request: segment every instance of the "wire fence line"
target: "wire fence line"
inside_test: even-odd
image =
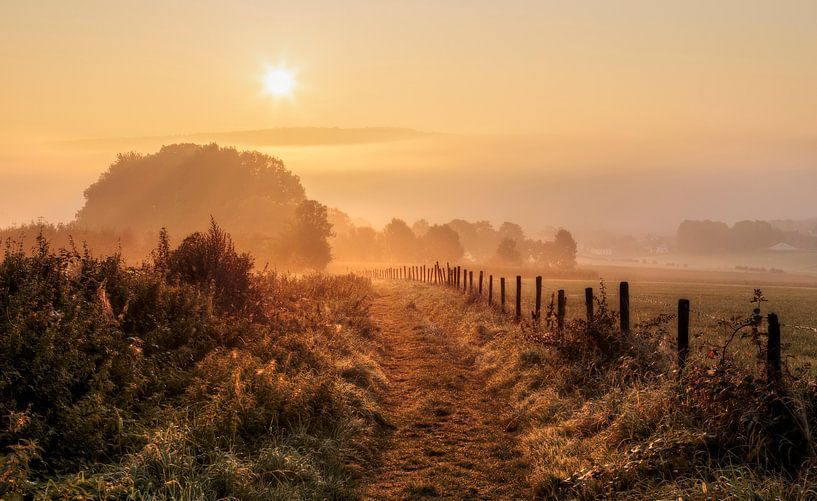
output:
[[[489,307],[497,308],[502,312],[512,313],[514,321],[519,322],[528,314],[523,314],[522,287],[522,275],[516,275],[510,283],[501,275],[495,282],[493,274],[447,263],[443,267],[439,261],[430,265],[418,264],[365,269],[362,273],[369,278],[378,279],[413,281],[446,288],[477,298],[481,297]],[[707,318],[721,325],[739,325],[742,320],[735,318],[728,319],[700,310],[690,308],[690,300],[680,297],[674,314],[677,324],[676,348],[679,369],[684,368],[689,351],[690,318]],[[782,373],[781,362],[780,322],[776,313],[770,313],[764,317],[759,317],[753,328],[759,327],[759,320],[764,320],[767,327],[766,364],[769,382],[778,383]],[[555,331],[556,335],[564,329],[567,310],[567,294],[563,288],[551,293],[551,298],[546,306],[555,316]],[[623,334],[630,331],[631,301],[628,281],[619,282],[619,328]],[[526,311],[530,311],[531,323],[538,328],[542,310],[542,276],[536,276],[533,303],[529,295],[524,302]],[[584,310],[588,325],[592,323],[598,298],[591,286],[584,289]],[[650,298],[639,297],[639,301],[674,309],[675,305]],[[798,325],[786,325],[790,328],[817,332],[817,328]]]

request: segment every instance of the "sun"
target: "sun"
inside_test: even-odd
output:
[[[280,65],[268,69],[263,79],[264,85],[264,89],[267,93],[277,97],[281,97],[290,96],[295,88],[296,82],[294,72],[285,66]]]

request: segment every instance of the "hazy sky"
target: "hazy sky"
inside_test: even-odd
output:
[[[6,202],[0,202],[0,224],[24,220],[39,196],[47,209],[29,215],[68,220],[81,201],[81,189],[111,162],[112,150],[81,158],[36,152],[38,142],[93,137],[121,137],[295,126],[395,126],[468,135],[525,135],[527,148],[537,150],[525,161],[501,165],[501,148],[491,145],[493,160],[474,163],[515,176],[539,168],[558,175],[577,166],[607,175],[623,167],[673,171],[686,165],[709,169],[739,169],[748,156],[758,182],[781,168],[797,168],[800,182],[811,181],[817,136],[817,0],[658,1],[654,0],[538,1],[230,1],[0,1],[0,174]],[[275,99],[262,92],[265,68],[283,64],[295,70],[297,86],[291,98]],[[742,217],[733,207],[719,207],[715,194],[687,212],[709,212],[715,217]],[[442,160],[426,156],[399,161],[399,168],[410,174],[413,165],[440,167]],[[817,203],[805,200],[791,215],[815,214]],[[370,210],[391,213],[387,198]],[[467,157],[450,160],[467,171]],[[384,155],[382,169],[398,168]],[[327,194],[329,185],[316,185],[317,193]],[[676,200],[672,219],[683,213]],[[343,167],[354,171],[354,156]],[[343,192],[334,201],[343,208]]]
[[[287,125],[371,126],[390,125],[453,132],[526,132],[580,135],[734,134],[811,135],[817,130],[817,1],[731,1],[451,1],[169,1],[1,1],[0,8],[0,107],[3,111],[0,133],[7,140],[32,136],[59,137],[160,134]],[[292,100],[274,102],[259,92],[264,66],[282,61],[297,69],[300,86]]]

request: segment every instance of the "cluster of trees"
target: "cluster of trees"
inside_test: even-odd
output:
[[[255,255],[260,263],[293,270],[322,269],[332,260],[328,239],[333,235],[326,206],[308,198],[298,176],[287,170],[281,160],[258,152],[237,150],[216,145],[176,144],[163,147],[157,153],[145,155],[136,153],[120,154],[107,171],[85,191],[85,205],[77,212],[75,221],[66,225],[48,225],[39,223],[0,230],[0,239],[19,241],[41,233],[56,245],[69,246],[71,240],[87,243],[90,249],[99,254],[119,252],[131,261],[143,258],[162,227],[172,234],[189,234],[205,230],[212,217],[230,231],[237,245]]]
[[[444,224],[432,224],[422,218],[411,225],[400,219],[392,219],[381,232],[367,226],[357,226],[342,212],[336,210],[329,216],[335,227],[336,236],[332,241],[333,252],[338,259],[346,261],[385,261],[408,262],[419,260],[433,260],[454,261],[466,259],[484,263],[505,266],[533,265],[563,269],[576,267],[576,242],[567,230],[558,230],[552,240],[535,240],[527,237],[520,225],[508,221],[496,228],[488,221],[469,222],[459,218]]]
[[[705,253],[723,251],[743,251],[764,249],[782,242],[798,248],[817,248],[817,238],[795,231],[788,231],[777,228],[767,221],[740,221],[731,226],[723,222],[707,220],[701,221],[685,220],[680,225],[676,234],[676,242],[679,250],[696,253]]]
[[[560,229],[552,240],[530,239],[518,224],[506,222],[495,228],[487,221],[471,222],[458,218],[444,224],[433,224],[421,219],[412,225],[395,218],[381,231],[355,224],[343,213],[308,199],[298,176],[287,170],[280,159],[254,151],[240,151],[215,145],[175,144],[163,147],[154,154],[121,153],[98,180],[85,190],[85,205],[77,212],[75,221],[65,225],[34,224],[0,230],[0,239],[18,241],[40,234],[58,245],[69,247],[82,241],[97,254],[117,253],[130,261],[143,260],[162,227],[170,234],[201,234],[214,219],[229,230],[237,246],[253,254],[260,264],[288,270],[323,269],[334,258],[350,261],[470,260],[499,265],[534,265],[555,268],[575,267],[576,244],[569,232]]]

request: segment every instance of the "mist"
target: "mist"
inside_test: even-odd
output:
[[[203,133],[187,136],[73,141],[7,148],[0,158],[0,171],[6,190],[0,202],[0,226],[40,219],[69,222],[83,203],[82,193],[121,151],[153,152],[162,144],[189,139],[201,143],[219,140],[221,145],[251,148],[279,157],[301,179],[309,196],[380,228],[395,215],[411,221],[423,218],[439,221],[462,218],[495,222],[514,220],[533,233],[547,226],[565,226],[581,234],[602,230],[610,232],[672,234],[683,219],[714,219],[731,223],[745,219],[799,219],[817,215],[817,200],[812,196],[817,180],[817,142],[805,140],[753,141],[746,139],[651,141],[624,138],[600,140],[534,136],[462,135],[401,130],[390,134],[317,128],[306,131],[287,129],[268,131],[266,135]]]

